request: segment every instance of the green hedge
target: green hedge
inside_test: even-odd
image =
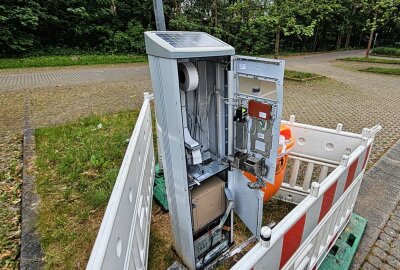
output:
[[[91,54],[93,55],[57,56],[42,56],[38,57],[16,58],[0,58],[0,69],[19,68],[44,67],[62,66],[83,65],[110,64],[132,63],[137,62],[145,62],[147,59],[147,57],[143,55],[99,55]]]
[[[374,49],[373,49],[372,53],[374,54],[381,55],[389,56],[400,57],[400,48],[388,47],[379,47]]]

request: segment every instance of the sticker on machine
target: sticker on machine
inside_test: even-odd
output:
[[[266,146],[266,144],[265,143],[258,140],[255,140],[255,148],[260,151],[265,152]]]
[[[263,139],[263,141],[265,137],[263,133],[257,133],[257,137],[260,139]]]
[[[259,112],[259,117],[265,119],[267,118],[267,113],[263,112]]]

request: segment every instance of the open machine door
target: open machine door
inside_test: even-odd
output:
[[[86,269],[147,269],[147,263],[150,229],[151,209],[153,189],[154,173],[154,154],[150,102],[153,96],[145,93],[144,97],[144,101],[128,146],[104,216]]]
[[[261,189],[265,187],[267,182],[273,184],[275,180],[275,172],[282,110],[283,92],[284,61],[244,56],[235,56],[233,62],[233,76],[229,82],[233,87],[234,91],[233,102],[235,108],[233,120],[233,171],[229,180],[229,188],[233,194],[235,205],[235,210],[238,215],[255,236],[259,237],[262,224],[263,204],[263,193]]]

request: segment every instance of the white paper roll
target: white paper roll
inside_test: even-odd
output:
[[[183,62],[185,63],[180,63],[178,66],[179,80],[179,86],[181,90],[186,91],[190,91],[194,90],[198,87],[199,79],[197,70],[194,64],[190,62]]]

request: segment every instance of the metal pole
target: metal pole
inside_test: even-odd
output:
[[[155,15],[156,25],[157,31],[166,31],[165,21],[163,8],[163,4],[162,0],[153,0],[154,11]]]

